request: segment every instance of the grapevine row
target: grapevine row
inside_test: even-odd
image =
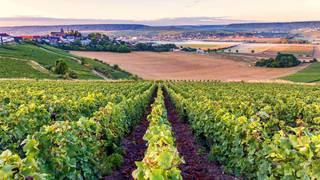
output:
[[[52,87],[50,83],[41,83],[37,85],[27,86],[21,85],[14,90],[10,90],[11,84],[6,85],[2,83],[3,91],[4,92],[0,93],[3,100],[0,104],[0,125],[1,129],[0,134],[0,150],[10,149],[10,150],[21,153],[21,142],[29,135],[39,130],[43,125],[47,125],[57,121],[71,121],[76,120],[82,117],[89,117],[101,107],[105,106],[109,102],[118,103],[127,97],[132,97],[136,93],[146,90],[149,86],[148,84],[142,84],[134,85],[131,89],[130,84],[115,84],[113,85],[107,84],[99,89],[99,91],[88,88],[89,84],[74,84],[74,87],[67,87],[70,85],[56,87]],[[19,94],[26,94],[23,97]]]
[[[173,136],[173,132],[167,117],[167,112],[164,103],[164,98],[163,93],[161,88],[158,88],[157,94],[157,98],[152,106],[152,111],[148,118],[150,123],[146,133],[144,136],[144,140],[147,141],[148,148],[147,149],[143,160],[139,162],[136,162],[137,169],[132,173],[134,179],[142,180],[147,179],[182,179],[181,172],[178,167],[180,164],[184,163],[183,157],[180,157],[179,153],[175,145],[175,140]]]
[[[320,179],[320,160],[319,101],[319,87],[311,87],[269,84],[217,83],[168,83],[167,88],[174,103],[181,115],[187,117],[197,137],[204,139],[211,152],[211,159],[219,161],[225,168],[228,172],[233,173],[240,177],[264,179]]]
[[[36,179],[96,179],[110,172],[114,168],[122,163],[122,153],[119,147],[120,141],[126,134],[130,132],[131,128],[140,118],[151,97],[154,87],[149,86],[147,90],[140,88],[140,92],[136,92],[137,95],[130,97],[122,97],[120,101],[109,101],[106,106],[95,112],[91,118],[82,117],[77,121],[59,121],[55,122],[51,125],[44,125],[40,130],[29,136],[23,143],[23,148],[26,157],[22,159],[19,155],[13,153],[9,150],[3,151],[0,156],[0,175],[6,179],[22,179],[28,177],[32,177]]]

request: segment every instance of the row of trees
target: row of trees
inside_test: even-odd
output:
[[[132,47],[130,48],[134,51],[144,51],[161,52],[168,52],[172,50],[172,49],[176,49],[178,47],[174,44],[157,44],[157,45],[150,43],[139,43],[135,45],[130,46]]]

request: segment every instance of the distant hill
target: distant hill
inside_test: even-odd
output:
[[[288,31],[296,29],[305,28],[320,28],[320,21],[306,21],[304,22],[280,22],[260,23],[241,23],[225,25],[211,25],[191,26],[175,26],[176,28],[188,30],[256,30],[277,31]]]
[[[140,24],[92,24],[70,25],[65,25],[43,26],[26,26],[4,27],[0,27],[0,32],[6,32],[13,35],[44,35],[50,32],[54,31],[58,31],[62,28],[66,29],[70,29],[82,31],[117,31],[128,30],[139,31],[148,30],[150,31],[155,30],[159,31],[163,30],[180,31],[199,31],[222,30],[229,30],[233,31],[248,30],[274,31],[280,31],[287,32],[295,29],[304,28],[320,28],[320,21],[308,21],[304,22],[281,22],[259,23],[244,23],[224,25],[190,25],[168,26],[151,26]]]
[[[65,29],[69,29],[83,31],[104,31],[125,30],[141,30],[151,28],[150,26],[141,25],[137,24],[89,24],[87,25],[65,25],[45,26],[25,26],[5,27],[0,27],[0,32],[5,32],[14,35],[45,35],[50,33],[51,32],[56,31],[60,31],[61,28]]]
[[[304,28],[320,28],[320,21],[306,21],[304,22],[278,22],[272,23],[274,22],[268,23],[255,23],[237,24],[232,24],[225,26],[226,28],[231,29],[261,29],[280,30],[290,30]]]

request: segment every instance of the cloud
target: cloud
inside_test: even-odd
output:
[[[241,20],[226,18],[228,17],[189,17],[171,18],[167,18],[152,20],[129,20],[101,19],[103,20],[95,19],[64,19],[56,18],[34,17],[16,17],[12,18],[0,18],[0,26],[17,26],[40,25],[61,25],[84,24],[141,24],[155,26],[160,26],[183,25],[219,25],[226,24],[237,23],[254,22],[252,21]]]

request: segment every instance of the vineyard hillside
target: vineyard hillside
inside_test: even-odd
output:
[[[97,60],[75,56],[64,51],[47,45],[36,45],[24,43],[22,44],[4,45],[0,46],[0,63],[1,65],[0,78],[23,78],[46,79],[59,79],[63,78],[84,79],[129,79],[134,77],[129,73],[124,71],[119,68],[110,66]],[[58,74],[54,71],[57,61],[63,61],[66,65],[68,69],[67,74],[72,74],[66,77],[66,74]]]

